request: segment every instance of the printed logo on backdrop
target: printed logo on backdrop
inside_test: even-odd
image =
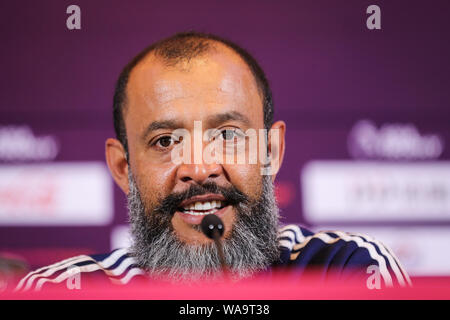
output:
[[[422,221],[450,221],[450,162],[446,161],[436,162],[398,163],[375,161],[316,161],[308,162],[303,168],[301,178],[304,215],[310,223],[349,222],[371,222],[378,221],[382,222],[393,221],[401,222]]]
[[[398,123],[390,123],[384,124],[378,128],[371,120],[361,120],[354,125],[348,137],[348,149],[351,156],[356,159],[373,159],[396,160],[429,160],[439,158],[443,152],[444,148],[444,142],[441,136],[435,133],[427,134],[421,134],[414,124],[408,123],[404,124]]]
[[[52,135],[36,135],[28,125],[10,126],[0,126],[0,225],[47,225],[51,226],[66,225],[102,225],[107,224],[112,220],[113,210],[112,181],[104,162],[55,162],[60,150],[60,145],[56,137]]]
[[[105,225],[111,222],[113,215],[113,191],[112,181],[108,170],[103,162],[55,162],[42,164],[16,164],[0,165],[0,225],[37,225],[41,226],[78,225]]]
[[[35,135],[30,127],[26,125],[16,126],[11,125],[9,126],[0,126],[0,161],[9,162],[45,161],[51,161],[55,159],[59,152],[59,144],[56,138],[52,135],[38,136]]]
[[[433,133],[421,133],[414,124],[387,123],[378,127],[368,119],[355,123],[348,136],[348,149],[351,156],[358,161],[350,160],[333,161],[315,160],[308,163],[302,168],[301,177],[304,216],[310,223],[351,222],[385,222],[392,221],[401,222],[450,221],[450,161],[436,161],[444,151],[444,142],[440,135]]]

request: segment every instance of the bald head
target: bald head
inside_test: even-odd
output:
[[[236,65],[241,65],[253,78],[253,82],[261,98],[262,104],[264,126],[269,129],[273,121],[273,107],[271,90],[264,73],[254,58],[242,48],[227,40],[213,35],[193,32],[180,33],[151,45],[140,53],[125,67],[120,75],[116,85],[113,108],[114,118],[114,126],[117,138],[128,152],[127,134],[124,119],[124,111],[129,101],[127,89],[130,80],[136,72],[131,72],[136,68],[148,67],[152,62],[154,67],[176,68],[181,71],[189,71],[195,66],[199,67],[201,63],[205,64],[209,60],[208,55],[218,58],[226,56],[230,59],[235,59]],[[159,92],[162,99],[171,99],[185,93],[174,83],[169,88],[163,79],[155,88]],[[224,92],[237,92],[233,79],[223,80],[221,85]]]

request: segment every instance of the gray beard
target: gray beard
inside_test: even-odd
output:
[[[171,282],[181,282],[211,279],[220,279],[222,275],[218,254],[215,244],[211,242],[204,244],[188,244],[179,240],[174,230],[171,222],[172,214],[168,213],[162,214],[154,208],[147,210],[130,170],[129,183],[128,206],[133,243],[130,249],[130,253],[135,259],[138,266],[145,270],[150,277],[160,280],[167,280]],[[257,272],[265,270],[280,258],[277,240],[279,216],[273,190],[273,185],[270,176],[263,176],[262,192],[259,200],[251,202],[247,201],[239,202],[234,208],[237,214],[230,235],[222,241],[225,260],[232,280],[237,280],[249,277]],[[196,230],[200,231],[199,226],[192,226]]]

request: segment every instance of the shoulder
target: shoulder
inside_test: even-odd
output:
[[[280,229],[279,234],[279,242],[283,263],[296,266],[301,268],[314,267],[317,269],[319,267],[323,270],[333,270],[342,274],[357,271],[365,275],[371,270],[370,267],[375,267],[387,287],[398,285],[404,286],[411,285],[411,280],[399,261],[390,248],[386,246],[378,240],[368,235],[356,233],[350,233],[336,230],[328,231],[313,232],[305,228],[295,225],[287,225]]]
[[[82,280],[103,278],[113,283],[126,284],[133,276],[144,273],[137,266],[133,258],[129,256],[126,249],[117,249],[107,254],[89,255],[80,255],[63,260],[48,266],[43,267],[29,273],[19,282],[15,290],[17,291],[40,290],[44,287],[54,286],[66,282],[70,279],[77,277]]]

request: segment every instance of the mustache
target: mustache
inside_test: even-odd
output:
[[[192,185],[185,191],[181,192],[173,193],[164,198],[154,209],[155,213],[166,214],[173,215],[177,210],[180,206],[181,202],[195,196],[198,196],[206,194],[221,194],[225,199],[226,204],[229,205],[235,206],[241,203],[248,203],[249,199],[246,195],[237,188],[233,186],[228,187],[224,187],[220,186],[213,182],[208,182],[201,185]]]

